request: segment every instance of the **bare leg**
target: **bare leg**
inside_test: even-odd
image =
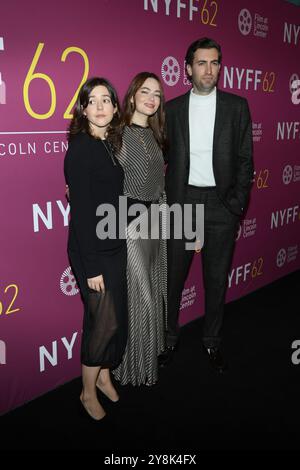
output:
[[[83,389],[81,394],[80,399],[84,407],[90,416],[96,420],[101,420],[106,414],[103,408],[99,402],[97,397],[96,388],[96,381],[100,371],[100,367],[88,367],[82,364],[82,373]]]
[[[96,385],[102,393],[104,393],[111,401],[116,402],[119,400],[119,396],[112,383],[111,380],[109,369],[101,369],[99,373]]]

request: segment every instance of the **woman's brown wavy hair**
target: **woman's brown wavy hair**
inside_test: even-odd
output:
[[[156,74],[149,72],[141,72],[135,76],[130,84],[123,101],[123,106],[121,118],[122,123],[123,127],[125,125],[130,126],[135,109],[135,104],[131,102],[131,99],[135,97],[137,91],[142,87],[144,83],[148,78],[152,78],[156,80],[159,84],[160,91],[161,95],[160,104],[158,109],[155,114],[149,117],[148,120],[149,127],[152,129],[154,136],[158,144],[163,151],[166,144],[165,119],[165,100],[163,88],[160,80]]]

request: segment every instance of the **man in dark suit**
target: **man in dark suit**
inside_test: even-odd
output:
[[[196,204],[204,204],[204,243],[201,251],[205,294],[205,314],[202,338],[204,349],[212,365],[220,374],[227,368],[220,349],[224,304],[229,269],[231,264],[239,218],[246,208],[253,176],[252,143],[252,126],[247,100],[236,95],[217,90],[216,86],[219,77],[222,56],[220,46],[213,39],[203,38],[191,43],[186,55],[186,64],[187,72],[193,87],[189,92],[174,99],[167,103],[167,131],[169,146],[166,156],[168,164],[166,175],[166,188],[168,205],[179,204],[191,204],[193,223],[195,227]],[[158,358],[161,367],[170,362],[177,344],[179,331],[178,324],[178,317],[181,295],[195,251],[187,250],[185,237],[176,240],[171,231],[171,237],[168,241],[168,308],[167,351]],[[182,221],[174,219],[174,226]]]

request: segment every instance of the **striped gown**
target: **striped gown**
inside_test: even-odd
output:
[[[158,376],[157,356],[165,349],[164,333],[166,328],[167,300],[167,263],[166,240],[162,235],[162,215],[150,218],[150,207],[130,222],[127,228],[127,258],[128,314],[129,318],[128,331],[128,341],[121,364],[113,371],[114,377],[124,385],[130,383],[134,385],[152,385],[156,383]],[[134,124],[129,127],[125,127],[123,137],[123,145],[119,156],[119,160],[124,170],[125,175],[124,186],[124,195],[135,201],[157,202],[161,210],[166,202],[166,197],[164,191],[164,164],[162,152],[157,143],[150,128],[144,128]],[[144,239],[134,237],[138,224],[142,224],[148,221],[148,233],[157,233],[157,237]]]

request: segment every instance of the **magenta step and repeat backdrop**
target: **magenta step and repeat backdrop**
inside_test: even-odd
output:
[[[66,133],[78,89],[87,77],[98,75],[107,77],[114,83],[122,98],[132,76],[141,71],[150,70],[161,76],[167,99],[172,98],[187,91],[189,86],[185,72],[184,56],[188,45],[198,37],[209,36],[221,43],[223,51],[223,64],[219,88],[247,97],[252,113],[255,168],[256,172],[249,209],[240,224],[233,263],[229,275],[227,301],[239,298],[299,268],[300,188],[300,80],[300,9],[296,5],[299,1],[266,0],[91,0],[87,3],[76,0],[41,2],[36,0],[18,1],[12,0],[1,5],[0,34],[0,144],[1,264],[0,287],[0,413],[4,413],[80,375],[80,351],[82,307],[78,291],[66,254],[69,208],[64,191],[63,160],[67,146]],[[180,321],[184,324],[204,314],[200,263],[194,263],[182,296]]]

